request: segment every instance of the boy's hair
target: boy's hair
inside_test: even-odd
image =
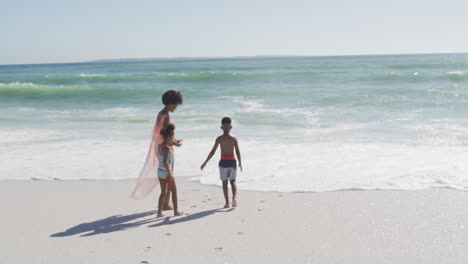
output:
[[[171,104],[175,104],[182,105],[183,101],[183,97],[181,93],[179,91],[169,90],[162,95],[162,103],[165,105]]]
[[[169,137],[174,135],[175,126],[173,124],[169,124],[166,128],[161,129],[160,133],[163,137],[165,139]]]
[[[231,124],[232,122],[231,118],[227,117],[224,117],[223,119],[222,117],[221,124]]]

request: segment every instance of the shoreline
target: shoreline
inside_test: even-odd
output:
[[[430,187],[415,189],[392,189],[376,188],[372,189],[354,188],[338,189],[334,190],[314,191],[288,191],[266,190],[261,190],[243,189],[238,186],[238,190],[242,192],[278,193],[285,194],[291,193],[292,194],[296,193],[301,194],[318,194],[322,193],[345,192],[409,192],[446,190],[451,191],[455,191],[464,193],[468,193],[467,191],[460,189],[445,186],[441,187]],[[51,179],[47,179],[34,178],[30,179],[8,179],[0,180],[0,184],[3,182],[82,182],[123,182],[136,181],[136,178],[114,179]],[[176,180],[185,181],[207,187],[221,188],[223,184],[205,184],[201,183],[197,180],[192,180],[192,179],[201,176],[176,176]]]

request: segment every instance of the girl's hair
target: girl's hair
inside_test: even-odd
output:
[[[169,137],[174,135],[175,126],[173,124],[169,124],[166,128],[163,128],[160,132],[160,133],[163,137],[165,139]]]
[[[169,90],[162,95],[162,103],[165,105],[171,104],[175,104],[182,105],[183,101],[183,97],[181,93],[179,91]]]

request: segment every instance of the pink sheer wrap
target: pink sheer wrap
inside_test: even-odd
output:
[[[172,120],[168,114],[169,113],[160,113],[155,123],[152,133],[151,141],[146,159],[143,167],[140,173],[135,187],[130,197],[133,199],[143,199],[158,185],[159,181],[157,174],[159,164],[158,157],[156,151],[156,147],[163,142],[163,139],[159,132],[164,128],[164,120],[169,117],[169,122],[166,124],[171,124]]]

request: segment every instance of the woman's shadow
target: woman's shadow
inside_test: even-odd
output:
[[[185,222],[199,219],[216,213],[225,212],[229,212],[235,209],[231,208],[228,208],[230,209],[214,209],[200,212],[188,215],[184,215],[183,217],[177,218],[176,217],[173,221],[171,217],[162,218],[160,222],[147,226],[150,227],[157,227],[165,225],[169,225],[181,223]]]
[[[156,223],[147,227],[157,227],[165,225],[170,225],[195,220],[220,212],[228,212],[234,209],[212,209],[189,215],[178,217],[173,220],[171,217],[161,218],[158,219],[154,217],[147,219],[141,219],[156,214],[156,211],[150,211],[127,215],[116,215],[91,222],[79,224],[64,231],[50,235],[50,237],[64,237],[76,235],[83,237],[116,232],[138,227],[147,224]]]

